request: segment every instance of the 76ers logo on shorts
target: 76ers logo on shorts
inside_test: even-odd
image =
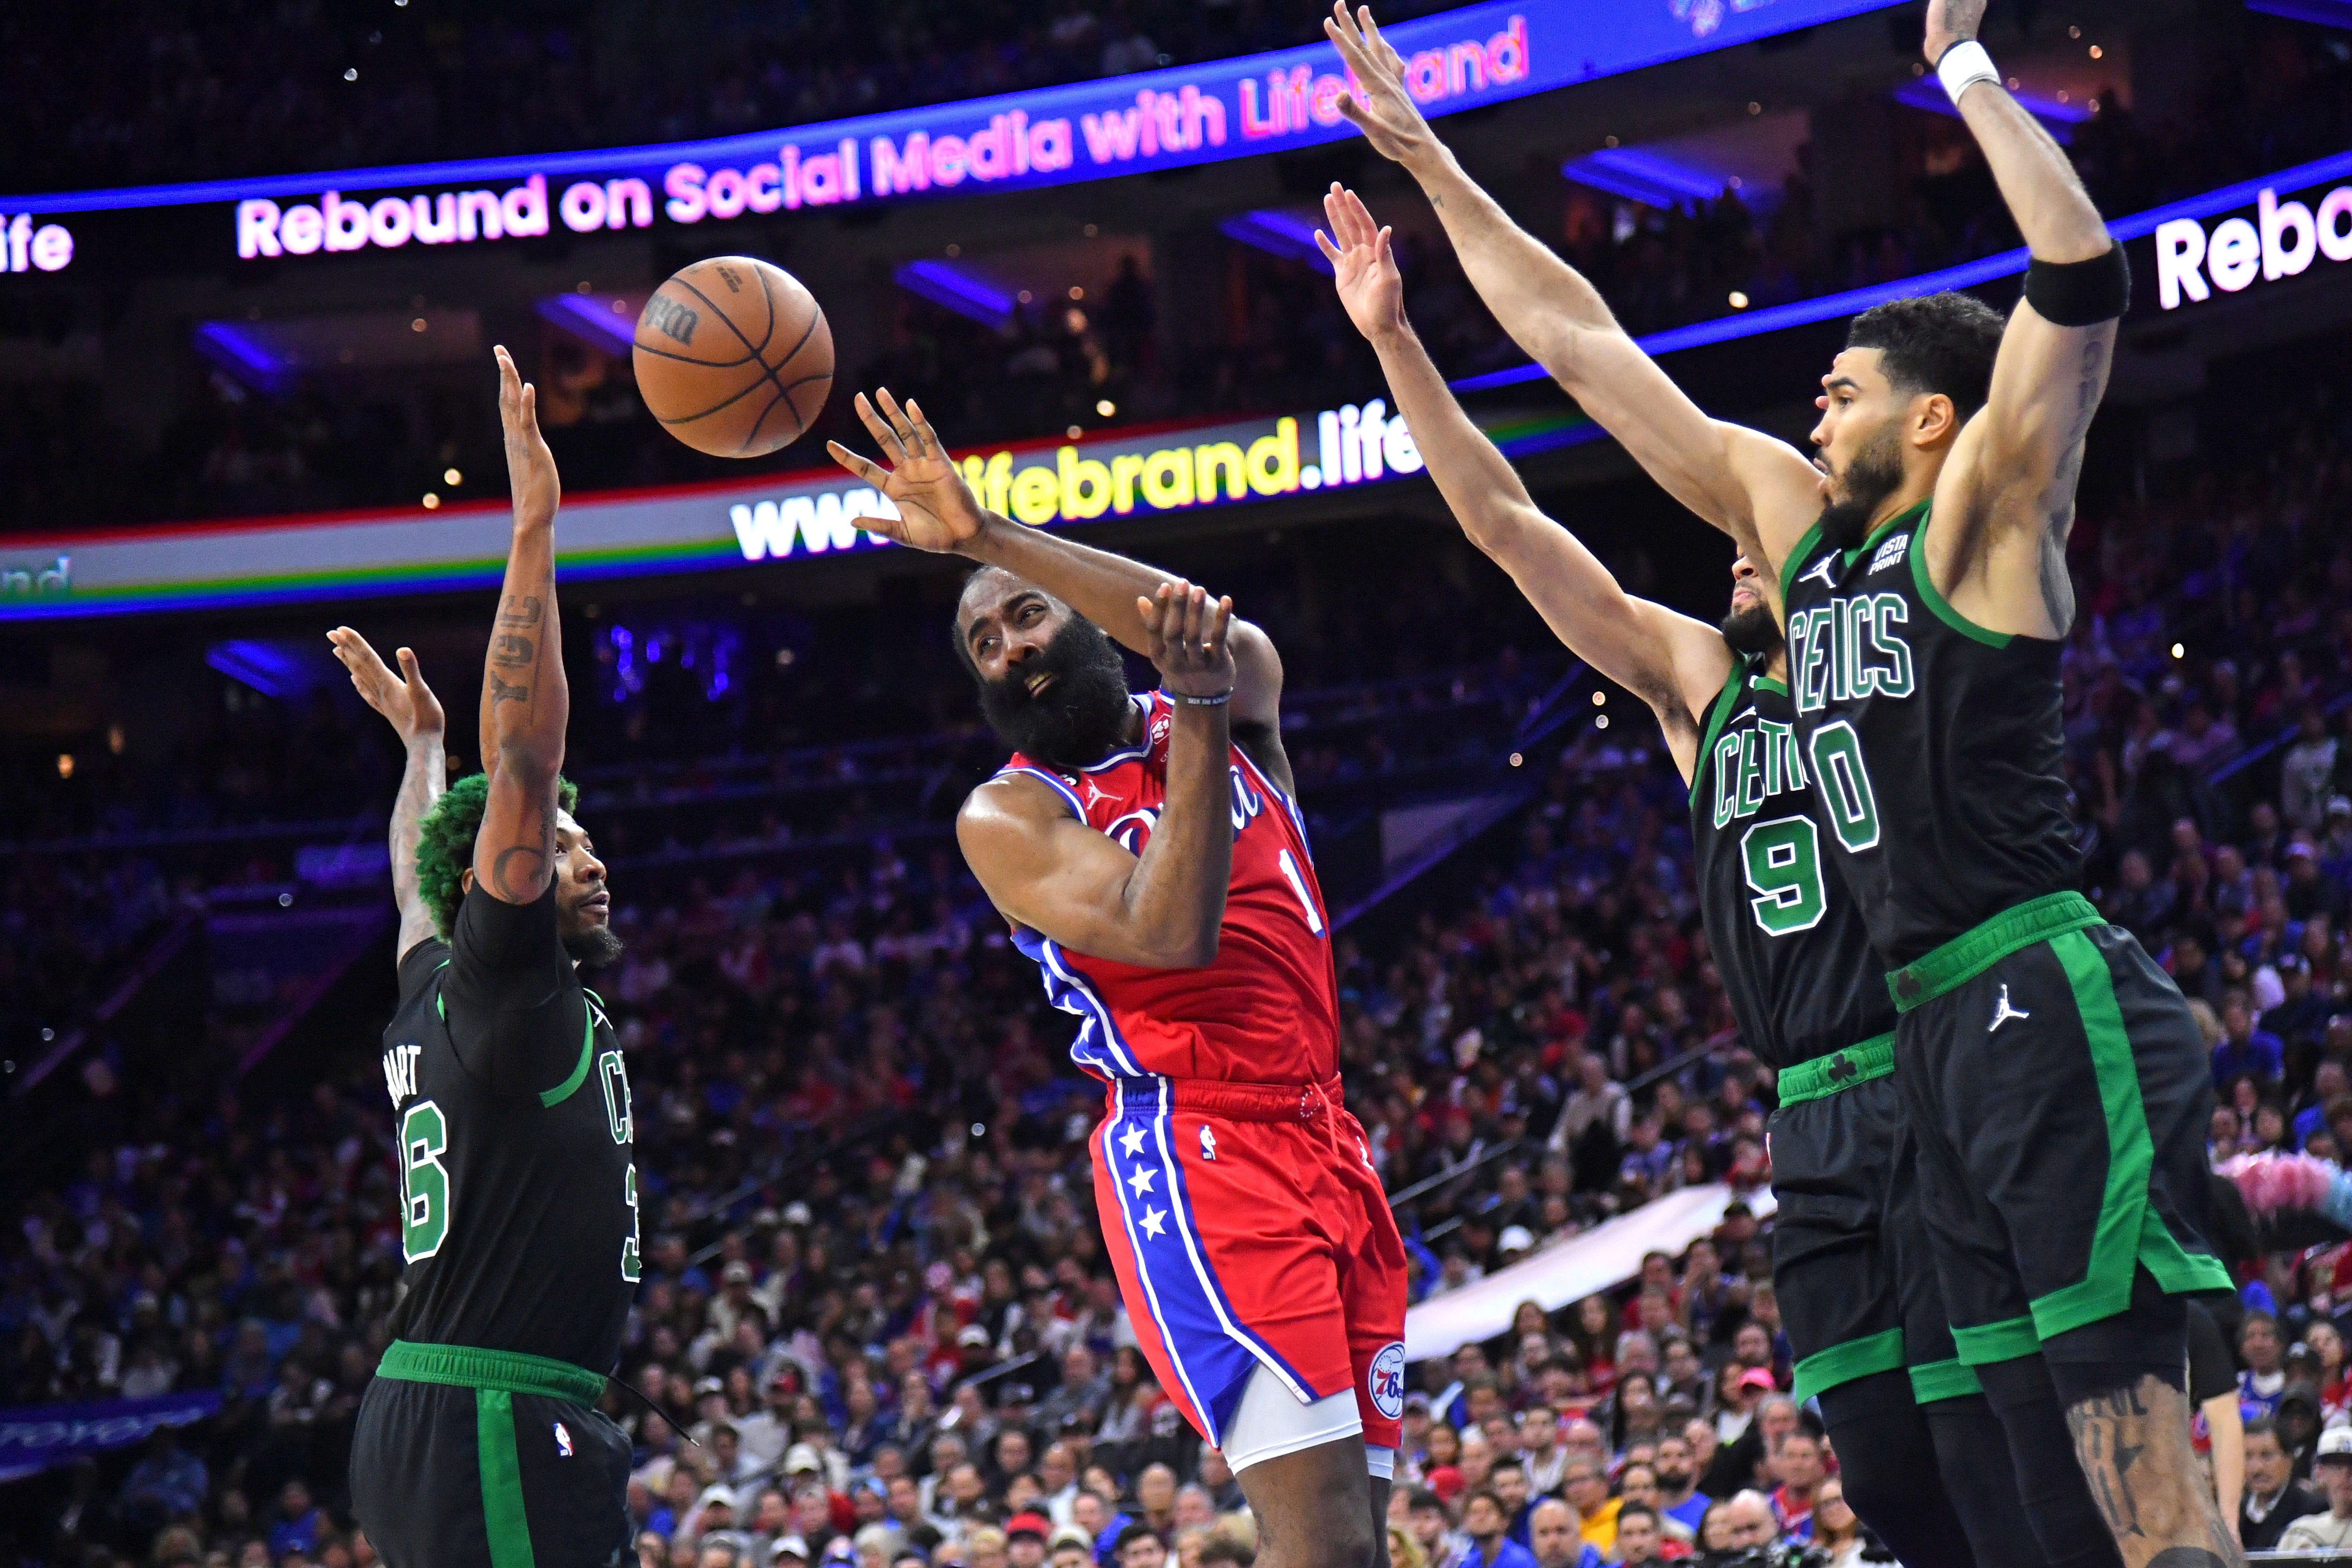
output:
[[[1401,1417],[1403,1403],[1404,1348],[1401,1342],[1391,1342],[1375,1354],[1367,1375],[1367,1389],[1374,1406],[1383,1417],[1392,1419]]]

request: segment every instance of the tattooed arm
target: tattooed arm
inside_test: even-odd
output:
[[[1958,435],[1936,488],[1933,528],[1927,536],[1928,567],[1953,608],[1990,631],[2045,638],[2063,637],[2072,627],[2074,599],[2065,557],[2085,438],[2106,384],[2119,326],[2115,319],[2086,327],[2060,327],[2021,299],[2011,318],[1996,359],[1988,402]],[[2036,263],[2063,265],[2096,260],[2116,246],[2063,152],[2042,126],[1996,81],[1979,81],[1962,91],[1957,108],[1983,152],[2013,219]],[[1927,41],[1930,64],[1954,43],[1975,37],[1987,0],[1930,0]]]
[[[2186,1393],[2146,1374],[2137,1384],[2070,1405],[2066,1417],[2093,1499],[2119,1549],[2126,1568],[2242,1568],[2247,1560],[2218,1513],[2190,1442],[2190,1408]]]
[[[395,675],[362,635],[348,626],[340,626],[327,635],[363,700],[394,727],[406,752],[404,770],[391,816],[389,848],[392,881],[400,924],[394,956],[396,964],[419,942],[436,934],[434,920],[420,894],[415,862],[421,821],[444,790],[446,776],[445,715],[440,702],[423,679],[415,653],[405,646],[395,650],[401,674]]]
[[[536,422],[535,387],[522,383],[510,357],[499,347],[500,407],[514,509],[511,542],[500,601],[488,652],[481,701],[483,765],[489,781],[483,821],[475,845],[474,873],[477,883],[505,904],[532,904],[545,892],[553,875],[557,779],[563,758],[569,709],[554,589],[552,529],[561,493],[554,461]]]

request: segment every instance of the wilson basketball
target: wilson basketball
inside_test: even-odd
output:
[[[638,390],[651,413],[677,438],[700,452],[724,457],[752,457],[772,452],[800,436],[824,403],[835,365],[829,326],[811,292],[791,275],[763,261],[740,256],[698,261],[677,272],[656,290],[636,320],[633,357]]]

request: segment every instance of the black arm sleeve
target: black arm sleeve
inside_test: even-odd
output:
[[[2237,1388],[2234,1359],[2214,1319],[2202,1303],[2192,1300],[2189,1303],[2189,1390],[2192,1405],[2201,1406],[2205,1401]]]
[[[555,886],[551,884],[531,905],[508,904],[478,884],[466,894],[454,925],[450,963],[443,987],[452,1045],[467,1071],[500,1093],[534,1092],[562,1082],[579,1055],[584,1007],[573,966],[559,936]]]

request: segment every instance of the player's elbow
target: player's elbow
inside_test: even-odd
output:
[[[550,745],[531,736],[502,737],[493,755],[494,765],[488,769],[493,776],[507,779],[529,793],[552,787],[562,768],[564,748],[560,736]]]

